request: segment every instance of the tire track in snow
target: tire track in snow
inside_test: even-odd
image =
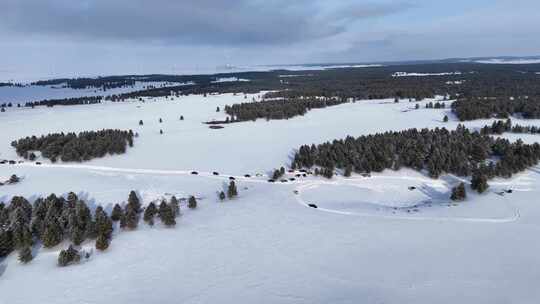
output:
[[[382,214],[366,213],[343,211],[325,208],[319,208],[321,207],[313,208],[309,207],[308,203],[301,196],[303,188],[312,189],[324,184],[329,185],[338,185],[339,183],[334,182],[314,181],[316,182],[307,183],[295,189],[297,192],[295,196],[297,202],[302,206],[319,211],[342,215],[379,218],[405,220],[428,221],[455,222],[465,222],[488,223],[507,223],[516,222],[521,216],[517,207],[512,204],[513,215],[505,218],[489,218],[467,217],[453,217],[419,216],[386,215]],[[422,178],[406,177],[408,179],[423,180]],[[382,178],[385,176],[380,176],[378,177]]]
[[[161,175],[178,175],[210,178],[222,180],[229,180],[230,177],[243,182],[254,183],[261,183],[275,185],[289,185],[293,184],[301,186],[296,188],[295,200],[301,205],[309,208],[308,203],[301,198],[301,190],[305,188],[310,188],[317,187],[321,185],[345,185],[360,181],[365,178],[359,177],[348,178],[346,183],[339,181],[309,180],[298,180],[291,182],[282,183],[278,181],[274,183],[269,183],[265,178],[269,178],[267,174],[262,174],[261,176],[249,177],[234,175],[223,174],[215,175],[211,172],[204,172],[196,171],[198,174],[191,174],[196,170],[164,170],[150,169],[120,168],[104,166],[82,165],[50,164],[45,164],[37,165],[34,163],[25,163],[14,164],[14,166],[27,167],[84,170],[136,174]],[[518,208],[512,204],[513,215],[506,218],[482,218],[422,216],[412,216],[390,215],[342,211],[324,208],[318,208],[315,210],[331,213],[343,215],[392,219],[424,221],[467,222],[496,223],[506,223],[515,222],[521,217]],[[426,179],[417,177],[407,176],[390,176],[378,175],[370,178],[379,179],[404,179],[418,181],[426,181]],[[444,184],[445,182],[441,180],[429,180],[434,184]]]

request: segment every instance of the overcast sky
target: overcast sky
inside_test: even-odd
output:
[[[85,75],[131,73],[178,73],[210,70],[225,65],[245,66],[271,64],[336,62],[361,62],[479,56],[520,55],[540,55],[540,0],[373,0],[369,1],[357,0],[141,0],[0,0],[0,74],[47,76],[52,75]]]

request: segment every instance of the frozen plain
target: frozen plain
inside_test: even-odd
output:
[[[535,167],[510,179],[492,181],[490,191],[484,195],[471,195],[464,203],[448,206],[449,188],[460,179],[450,175],[434,181],[412,170],[386,171],[367,178],[358,176],[348,179],[338,177],[331,181],[311,177],[283,184],[269,184],[264,176],[274,168],[289,163],[289,157],[299,145],[389,130],[429,127],[455,128],[457,124],[447,109],[413,109],[415,104],[404,101],[395,105],[391,100],[361,101],[309,112],[305,116],[281,121],[263,121],[231,124],[220,130],[210,130],[202,121],[224,118],[215,107],[245,101],[242,95],[225,94],[218,96],[190,96],[167,100],[82,106],[9,110],[1,115],[0,159],[16,159],[10,141],[24,136],[63,131],[76,131],[109,128],[132,129],[140,135],[127,154],[98,159],[82,164],[59,164],[0,166],[0,178],[14,173],[24,177],[21,184],[0,188],[0,200],[7,200],[13,195],[35,196],[74,191],[94,204],[110,205],[125,200],[129,191],[135,188],[146,202],[173,194],[182,197],[193,194],[200,198],[200,207],[194,211],[184,209],[175,229],[141,225],[139,231],[116,233],[109,251],[94,254],[87,263],[61,269],[55,265],[59,247],[48,250],[37,248],[37,257],[28,265],[19,265],[14,254],[0,262],[0,303],[231,303],[235,302],[294,303],[538,303],[540,292],[535,288],[540,282],[540,258],[538,254],[540,169]],[[238,199],[218,204],[216,193],[228,182],[228,175],[236,175],[240,194]],[[490,121],[474,121],[465,125],[476,129]],[[513,120],[522,125],[540,125],[540,121]],[[510,188],[515,190],[511,195],[499,196],[495,192]],[[538,141],[537,136],[522,136],[526,142]],[[305,203],[320,204],[320,209],[307,208]],[[446,113],[452,118],[448,124],[441,121]],[[214,177],[212,171],[219,171],[224,176]],[[201,172],[198,176],[190,175],[192,169]],[[417,187],[418,191],[408,191],[409,186]],[[137,126],[141,118],[145,126]],[[241,178],[249,173],[253,178]]]

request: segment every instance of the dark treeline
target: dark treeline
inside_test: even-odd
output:
[[[523,97],[517,97],[469,98],[461,98],[455,101],[452,105],[452,110],[461,121],[474,120],[474,119],[503,118],[507,118],[511,115],[520,114],[527,119],[533,119],[540,118],[540,96],[534,97],[525,96]]]
[[[417,130],[413,129],[397,132],[389,132],[363,136],[357,138],[349,137],[343,140],[336,140],[319,145],[303,146],[296,152],[291,167],[297,168],[317,166],[318,173],[330,178],[333,174],[335,168],[343,169],[346,173],[355,172],[360,173],[379,172],[385,169],[392,169],[396,170],[402,167],[407,167],[419,170],[426,170],[431,177],[436,178],[445,172],[461,176],[467,176],[472,175],[486,180],[497,176],[502,177],[508,177],[537,163],[540,158],[540,145],[536,143],[532,145],[523,144],[520,140],[512,144],[509,140],[482,135],[478,132],[471,132],[461,124],[454,132],[443,128]]]
[[[86,161],[91,159],[105,156],[107,154],[120,154],[125,153],[128,146],[132,148],[134,135],[132,131],[106,129],[98,131],[88,131],[77,133],[56,133],[45,135],[40,137],[32,136],[13,141],[11,145],[15,148],[18,155],[27,159],[34,160],[36,156],[33,151],[40,151],[42,156],[49,159],[54,163],[58,160],[67,161]]]
[[[133,230],[137,228],[140,216],[144,213],[145,220],[148,224],[153,225],[155,216],[166,226],[174,226],[180,212],[178,200],[173,196],[169,202],[163,200],[157,209],[153,202],[146,208],[142,208],[139,199],[133,190],[129,195],[127,204],[123,206],[116,204],[109,215],[100,205],[92,212],[86,202],[79,199],[75,193],[69,193],[66,198],[52,194],[46,198],[39,198],[32,204],[23,197],[17,196],[12,198],[9,204],[0,203],[0,257],[6,256],[15,250],[19,250],[19,260],[25,264],[33,259],[31,247],[37,245],[41,245],[46,248],[51,248],[67,241],[72,244],[69,249],[61,251],[58,260],[58,266],[65,266],[77,262],[81,259],[81,255],[76,248],[86,241],[93,241],[97,250],[107,250],[111,241],[115,222],[119,222],[119,227],[124,230]]]
[[[312,109],[321,108],[342,104],[348,102],[348,100],[340,98],[299,98],[297,99],[287,99],[269,100],[257,102],[234,104],[231,106],[225,106],[225,112],[232,117],[231,121],[242,121],[255,120],[258,118],[264,118],[268,120],[273,119],[287,119],[299,115],[303,115]]]
[[[45,106],[52,107],[58,105],[75,105],[92,104],[96,104],[101,103],[103,96],[88,96],[86,97],[68,98],[60,99],[40,100],[42,101],[29,102],[25,103],[26,108],[27,107],[41,106]]]
[[[36,82],[35,85],[58,85],[65,84],[69,87],[78,88],[109,88],[130,85],[134,82],[164,82],[170,85],[163,87],[148,87],[142,90],[121,94],[111,95],[103,98],[114,101],[124,101],[148,97],[176,96],[194,94],[231,93],[256,93],[262,91],[273,91],[265,97],[270,98],[331,97],[359,99],[373,99],[392,98],[407,99],[415,101],[433,97],[437,95],[449,96],[453,99],[457,96],[464,98],[485,97],[540,96],[540,76],[534,72],[540,70],[540,64],[512,65],[497,65],[470,63],[425,63],[421,64],[393,65],[376,67],[346,68],[307,71],[294,71],[280,70],[261,72],[228,73],[209,75],[130,75],[95,78],[59,79]],[[394,77],[395,73],[449,73],[442,75],[429,75],[421,77],[408,76]],[[230,77],[246,79],[251,81],[213,82],[218,78],[228,78]],[[298,77],[279,77],[283,75],[294,75]]]
[[[513,125],[511,119],[507,119],[506,121],[499,120],[493,122],[491,126],[487,125],[480,129],[481,134],[487,135],[492,134],[501,134],[507,132],[515,133],[519,133],[540,134],[540,127],[534,126],[529,126]]]
[[[377,67],[347,68],[292,72],[285,70],[262,72],[227,73],[211,75],[150,75],[136,76],[132,75],[107,77],[85,80],[98,87],[107,82],[119,82],[126,80],[179,83],[195,82],[193,85],[156,88],[112,96],[113,100],[124,100],[142,97],[156,97],[173,95],[223,93],[254,93],[263,90],[280,91],[271,93],[268,97],[284,97],[291,98],[316,96],[354,98],[358,99],[405,98],[419,100],[437,95],[463,96],[467,97],[478,96],[540,96],[539,76],[533,72],[540,70],[540,64],[520,65],[518,70],[515,65],[495,65],[471,63],[426,63],[422,64],[394,65]],[[411,73],[451,73],[447,75],[431,75],[423,77],[392,77],[396,72]],[[235,77],[251,80],[248,82],[229,82],[215,83],[211,81],[221,77]],[[41,83],[47,84],[76,83],[82,80],[59,79]],[[299,77],[279,77],[285,74],[293,74]]]
[[[111,77],[85,78],[63,79],[57,79],[35,82],[31,85],[45,86],[50,85],[64,85],[69,88],[78,89],[99,88],[103,90],[126,87],[135,85],[136,80],[132,79],[128,76],[122,77],[113,76]]]

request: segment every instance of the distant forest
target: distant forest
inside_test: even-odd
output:
[[[35,82],[34,85],[64,85],[71,88],[99,88],[104,90],[112,88],[131,86],[136,82],[159,82],[171,85],[163,87],[153,87],[127,93],[98,96],[35,101],[25,101],[24,104],[29,107],[40,106],[92,104],[105,100],[119,102],[151,97],[179,96],[193,94],[201,95],[227,93],[243,94],[270,91],[263,96],[263,101],[254,105],[244,103],[232,104],[225,109],[230,116],[229,122],[250,120],[258,118],[281,119],[303,114],[311,108],[322,107],[352,100],[375,99],[389,98],[399,100],[418,101],[436,96],[445,96],[449,99],[458,99],[451,108],[461,121],[483,118],[497,117],[505,118],[513,114],[519,114],[526,118],[540,118],[540,107],[537,102],[540,98],[540,64],[509,65],[503,64],[499,65],[471,63],[428,63],[374,67],[329,69],[312,71],[294,71],[280,70],[261,72],[247,72],[206,75],[132,75],[92,78],[60,79]],[[248,81],[215,82],[220,78],[240,78]],[[4,113],[10,104],[0,101]],[[427,76],[407,76],[407,73],[427,74]],[[324,103],[314,100],[323,97]]]
[[[477,119],[500,118],[507,118],[511,115],[520,114],[523,118],[530,119],[535,119],[540,118],[540,93],[536,96],[528,96],[516,95],[516,97],[510,97],[506,96],[502,97],[488,97],[460,98],[452,104],[452,110],[461,121],[464,121]]]
[[[94,104],[101,103],[102,97],[100,96],[93,96],[89,97],[68,98],[62,99],[54,99],[44,100],[32,102],[28,102],[24,105],[27,107],[42,106],[52,107],[58,105],[75,105],[90,104]]]
[[[268,120],[275,119],[286,119],[305,114],[308,110],[319,108],[323,108],[348,102],[348,99],[338,98],[300,98],[290,99],[268,100],[260,102],[241,103],[225,107],[225,112],[232,117],[231,122],[255,120],[259,118],[264,118]]]
[[[18,155],[32,161],[36,159],[35,151],[41,152],[41,156],[49,159],[53,162],[59,160],[66,161],[75,161],[80,162],[102,157],[108,154],[122,154],[126,152],[128,146],[133,147],[134,134],[131,130],[127,131],[107,129],[106,130],[81,132],[77,134],[75,133],[54,133],[39,137],[34,136],[28,137],[13,141],[11,145],[15,148]]]

